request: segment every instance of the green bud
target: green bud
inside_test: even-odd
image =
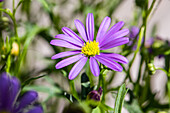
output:
[[[6,17],[1,17],[0,20],[0,30],[3,30],[7,28],[9,24],[9,19]]]
[[[148,63],[147,65],[149,69],[149,74],[153,75],[154,73],[155,75],[156,69],[153,63]]]
[[[7,17],[3,17],[0,19],[4,22],[9,22],[9,19]]]
[[[154,42],[152,46],[153,48],[157,48],[161,47],[164,43],[163,41],[159,40],[158,40]]]

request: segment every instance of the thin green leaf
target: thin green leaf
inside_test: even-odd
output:
[[[35,80],[46,76],[46,74],[45,74],[35,77],[30,78],[27,80],[22,84],[22,88],[27,85],[31,82]]]
[[[128,88],[127,90],[125,84],[124,84],[119,88],[118,92],[115,103],[114,113],[121,113],[122,108],[124,100],[124,98],[128,90]]]

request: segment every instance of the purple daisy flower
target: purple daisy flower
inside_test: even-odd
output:
[[[57,63],[55,67],[58,69],[62,68],[71,64],[77,62],[73,67],[70,72],[69,75],[69,79],[71,80],[75,78],[83,68],[89,58],[90,67],[91,71],[94,76],[99,76],[100,72],[99,66],[98,63],[99,62],[104,65],[113,70],[117,71],[121,71],[123,70],[121,66],[118,62],[123,63],[128,63],[128,61],[125,57],[115,53],[104,53],[100,51],[108,49],[125,44],[129,42],[129,38],[124,36],[128,34],[129,30],[128,29],[124,29],[120,30],[124,24],[122,21],[117,23],[112,27],[108,30],[109,26],[110,26],[111,20],[109,17],[105,17],[101,24],[99,29],[97,35],[96,39],[94,41],[94,18],[92,13],[87,14],[86,22],[86,30],[85,28],[81,21],[80,21],[76,19],[75,21],[75,25],[80,34],[82,38],[81,38],[74,32],[70,29],[66,27],[63,27],[62,30],[64,34],[59,34],[54,37],[58,39],[56,39],[51,41],[50,44],[57,46],[69,48],[74,49],[76,49],[72,51],[62,52],[52,56],[52,59],[56,59],[68,56],[71,56],[71,57],[65,59]]]
[[[39,105],[33,105],[33,104],[36,100],[38,96],[37,92],[33,91],[29,91],[25,93],[21,96],[19,96],[20,88],[20,83],[16,77],[12,77],[8,76],[4,71],[1,75],[0,73],[0,113],[43,113],[42,107]]]

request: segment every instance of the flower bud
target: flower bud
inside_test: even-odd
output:
[[[154,64],[153,63],[149,63],[147,64],[149,69],[149,74],[153,75],[154,73],[155,75],[156,70]]]
[[[99,91],[94,90],[90,92],[89,93],[87,96],[87,100],[89,105],[93,108],[97,107],[99,104],[101,100],[102,91],[103,91],[101,87],[97,90]]]
[[[14,42],[13,42],[12,46],[11,55],[18,56],[19,52],[19,47],[18,43]]]
[[[0,30],[3,30],[7,28],[9,24],[9,19],[6,17],[1,17],[0,19],[0,23],[1,27],[0,25]]]

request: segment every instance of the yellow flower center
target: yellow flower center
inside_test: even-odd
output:
[[[83,54],[89,57],[90,56],[92,56],[99,55],[100,51],[99,47],[99,43],[94,40],[93,43],[91,40],[89,43],[89,41],[85,44],[84,45],[81,50]]]

